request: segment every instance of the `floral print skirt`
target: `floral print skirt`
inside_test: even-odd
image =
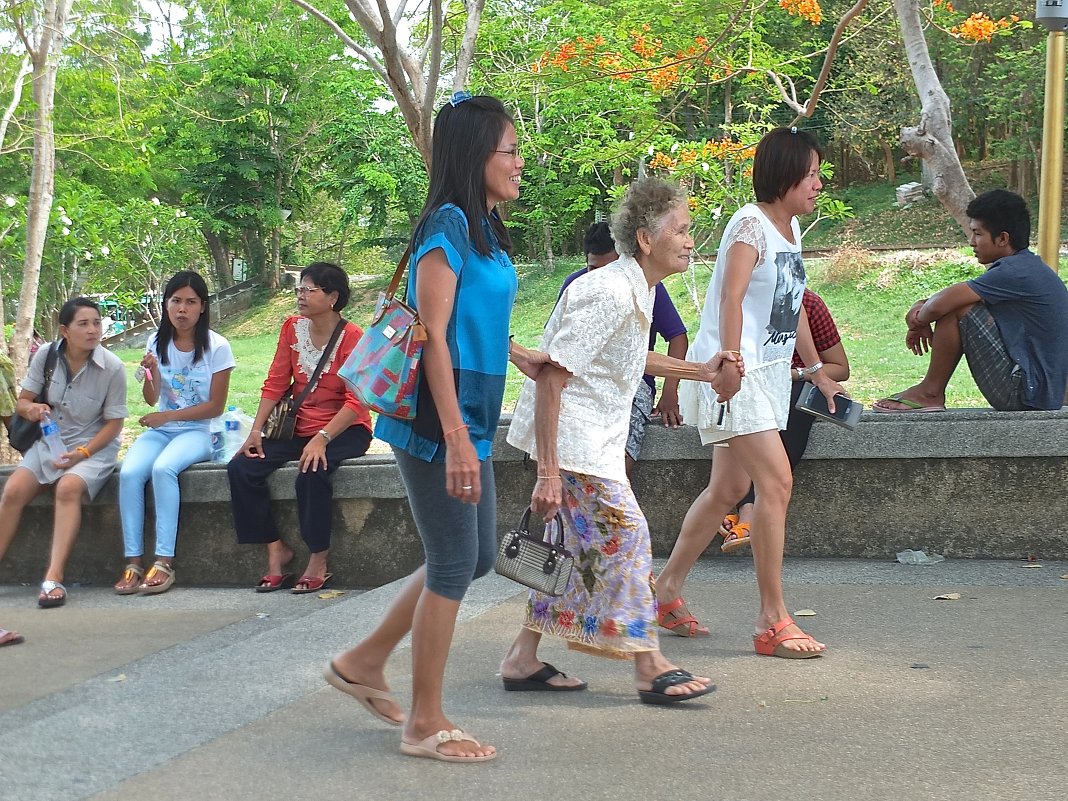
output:
[[[629,659],[634,653],[658,650],[655,601],[651,585],[651,547],[648,525],[628,483],[561,471],[564,493],[563,516],[565,546],[576,559],[568,589],[556,598],[532,591],[528,600],[525,626],[532,630],[565,638],[571,648],[610,658]]]

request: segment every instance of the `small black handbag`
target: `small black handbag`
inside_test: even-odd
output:
[[[528,505],[517,528],[506,535],[500,543],[495,568],[497,573],[542,593],[552,596],[559,596],[567,589],[574,564],[573,556],[564,546],[562,517],[558,512],[553,521],[546,524],[546,532],[553,523],[556,527],[556,540],[547,542],[542,538],[529,534],[529,521],[531,510]]]
[[[12,417],[8,438],[10,445],[16,450],[24,455],[41,436],[41,428],[40,423],[27,420],[16,413]],[[33,402],[47,404],[48,390],[57,361],[60,343],[54,342],[49,345],[44,368],[44,379],[41,391]]]

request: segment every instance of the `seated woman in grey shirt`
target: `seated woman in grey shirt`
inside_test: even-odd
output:
[[[123,421],[127,414],[125,369],[120,359],[99,345],[102,333],[102,321],[97,305],[88,298],[78,297],[65,302],[59,314],[61,340],[52,346],[41,347],[33,357],[16,406],[16,413],[28,421],[39,422],[47,415],[56,423],[65,451],[55,459],[43,437],[26,452],[25,456],[6,481],[0,501],[0,560],[15,536],[24,507],[49,487],[55,486],[55,514],[50,561],[42,582],[38,603],[41,607],[62,606],[66,600],[66,588],[62,584],[65,568],[80,527],[82,502],[95,497],[116,467]],[[35,401],[44,386],[44,366],[50,347],[60,348],[44,404]]]

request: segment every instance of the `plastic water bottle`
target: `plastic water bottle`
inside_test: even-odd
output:
[[[211,441],[211,461],[215,463],[224,463],[225,444],[224,439],[224,423],[223,414],[210,420],[209,426]]]
[[[47,445],[50,451],[53,460],[57,462],[64,462],[68,460],[65,457],[67,449],[59,433],[58,424],[54,421],[46,414],[41,418],[40,425],[42,434],[42,438]]]
[[[241,417],[236,406],[229,406],[223,417],[224,426],[223,451],[223,460],[227,462],[237,453],[243,441],[241,434]]]

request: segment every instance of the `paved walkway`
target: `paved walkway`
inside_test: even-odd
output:
[[[0,649],[0,799],[15,801],[66,799],[382,799],[680,799],[805,799],[891,801],[922,799],[1061,799],[1068,784],[1068,738],[1064,708],[1068,650],[1068,563],[1021,570],[1021,563],[953,561],[925,568],[870,561],[791,561],[786,576],[790,608],[817,611],[802,624],[833,648],[827,657],[803,662],[757,658],[748,644],[756,593],[747,559],[702,562],[686,589],[692,607],[715,631],[710,640],[663,639],[664,653],[684,666],[714,677],[719,689],[706,700],[672,709],[638,705],[627,664],[568,652],[559,642],[546,642],[542,656],[591,684],[589,692],[562,695],[504,693],[494,673],[515,630],[524,602],[514,585],[493,575],[476,583],[464,605],[446,679],[447,709],[454,719],[502,752],[487,765],[450,765],[400,756],[399,733],[323,683],[319,673],[325,660],[369,631],[396,587],[332,598],[179,587],[156,598],[117,598],[106,588],[71,588],[71,602],[61,610],[37,610],[33,587],[0,586],[0,625],[26,634],[26,644]],[[407,647],[396,655],[387,672],[403,700],[410,679]],[[934,601],[933,595],[959,591],[958,601]]]

